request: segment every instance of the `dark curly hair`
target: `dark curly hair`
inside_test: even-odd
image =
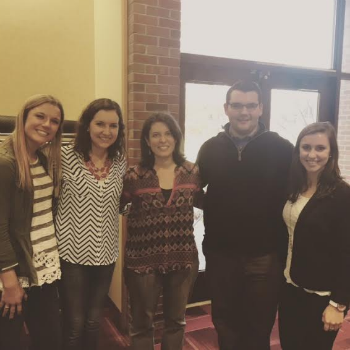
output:
[[[175,146],[173,154],[174,161],[177,165],[181,165],[186,160],[180,149],[183,136],[179,126],[177,122],[170,114],[160,112],[152,115],[144,122],[141,134],[141,159],[139,163],[141,167],[149,169],[153,168],[155,160],[154,155],[147,143],[149,139],[150,130],[153,124],[159,122],[166,124],[175,140]]]
[[[79,119],[77,129],[77,133],[74,144],[74,149],[83,155],[85,161],[88,161],[90,158],[89,153],[91,149],[91,139],[90,134],[88,131],[91,122],[97,113],[101,110],[111,111],[112,110],[116,111],[119,118],[119,126],[117,139],[113,145],[108,148],[108,158],[111,159],[118,157],[125,156],[125,133],[124,135],[125,126],[123,121],[121,109],[118,103],[110,99],[105,98],[101,98],[93,101],[84,109]]]

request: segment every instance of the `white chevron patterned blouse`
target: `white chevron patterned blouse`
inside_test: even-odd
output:
[[[119,202],[122,190],[122,181],[126,166],[126,159],[114,159],[107,178],[101,185],[84,165],[83,157],[73,150],[73,145],[62,147],[62,185],[55,222],[59,253],[61,258],[69,262],[86,265],[108,265],[115,262],[119,253]]]

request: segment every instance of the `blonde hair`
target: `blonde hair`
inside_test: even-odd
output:
[[[54,189],[54,196],[58,198],[61,173],[61,146],[62,128],[64,117],[64,111],[61,102],[51,95],[34,95],[25,102],[17,117],[15,129],[10,137],[4,141],[4,145],[11,144],[13,148],[18,171],[18,175],[19,187],[25,190],[32,190],[32,181],[30,171],[30,167],[29,158],[26,141],[25,129],[24,127],[30,110],[43,104],[48,103],[59,108],[61,115],[60,127],[52,141],[42,147],[41,150],[47,158],[48,162],[48,172],[53,181]]]

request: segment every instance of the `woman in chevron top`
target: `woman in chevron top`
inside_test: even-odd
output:
[[[88,350],[97,348],[100,316],[106,296],[108,292],[116,260],[118,256],[119,202],[122,189],[122,179],[125,172],[126,164],[124,156],[124,126],[120,106],[115,102],[109,99],[102,98],[93,101],[84,109],[78,123],[78,129],[74,144],[63,147],[62,154],[62,185],[56,218],[56,224],[57,236],[62,268],[62,291],[64,326],[64,349],[81,349]]]
[[[179,126],[169,114],[157,113],[145,121],[141,135],[141,160],[139,165],[129,168],[124,178],[122,204],[131,203],[128,219],[128,233],[125,256],[125,279],[129,291],[132,320],[130,330],[132,350],[153,350],[153,318],[161,291],[163,289],[163,305],[165,324],[162,341],[162,349],[182,350],[185,325],[185,311],[189,296],[198,272],[198,255],[193,232],[193,205],[201,193],[198,166],[186,161],[180,150],[182,136]]]
[[[61,339],[58,296],[56,282],[60,277],[61,273],[52,212],[52,198],[58,195],[59,185],[61,134],[64,115],[61,103],[54,97],[47,95],[36,95],[27,100],[18,115],[14,132],[1,144],[0,151],[0,313],[0,349],[13,350],[21,349],[20,342],[24,321],[29,329],[32,347],[37,350],[61,350]]]

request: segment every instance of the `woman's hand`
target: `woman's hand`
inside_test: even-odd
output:
[[[0,309],[4,308],[1,316],[6,317],[9,312],[9,318],[12,319],[17,311],[17,314],[21,314],[22,310],[22,299],[26,300],[27,296],[25,292],[18,282],[18,279],[14,270],[10,270],[2,273],[0,275],[3,285],[3,289],[0,302]]]
[[[328,305],[324,311],[322,316],[322,320],[324,324],[324,330],[327,331],[336,331],[340,329],[342,325],[344,318],[344,312],[338,310],[334,307],[330,305]]]

